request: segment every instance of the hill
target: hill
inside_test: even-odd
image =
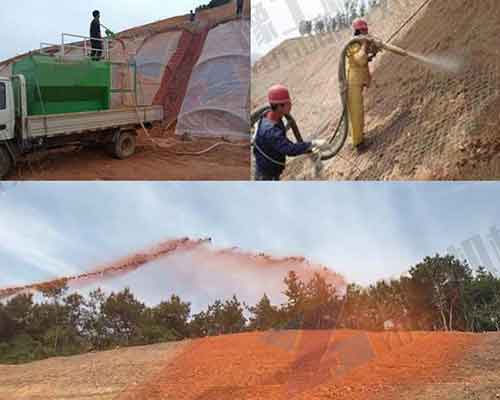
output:
[[[361,399],[365,400],[403,398],[414,400],[428,398],[453,399],[465,399],[474,392],[475,399],[486,400],[500,392],[498,365],[500,358],[500,336],[496,333],[481,335],[435,332],[370,332],[341,330],[337,331],[293,331],[250,333],[206,338],[186,342],[125,349],[68,358],[52,359],[21,366],[0,366],[0,399],[28,400],[43,398],[48,400],[85,399],[147,400],[162,399],[190,400],[259,399]]]

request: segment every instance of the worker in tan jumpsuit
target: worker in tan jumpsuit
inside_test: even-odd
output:
[[[349,129],[354,148],[361,150],[364,146],[364,102],[363,93],[365,88],[369,88],[371,83],[371,76],[369,68],[370,54],[370,42],[365,40],[362,44],[358,43],[351,44],[347,50],[346,54],[347,58],[346,62],[348,89],[348,105]],[[353,22],[354,36],[368,35],[368,26],[365,20],[357,19]]]

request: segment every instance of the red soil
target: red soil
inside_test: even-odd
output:
[[[119,400],[149,400],[162,399],[193,400],[265,399],[269,400],[310,399],[335,399],[364,400],[397,397],[398,386],[421,385],[446,381],[449,368],[461,360],[467,350],[479,342],[479,336],[457,333],[393,332],[373,333],[372,332],[338,331],[298,331],[253,333],[207,338],[195,341],[180,355],[166,366],[161,372],[143,384],[125,391]]]
[[[102,148],[84,148],[76,151],[72,148],[41,153],[32,158],[20,162],[15,172],[10,178],[16,180],[249,180],[250,172],[250,144],[241,143],[239,147],[227,145],[219,147],[208,153],[198,156],[176,155],[175,152],[197,152],[205,149],[222,140],[218,139],[198,139],[191,141],[183,141],[178,138],[169,138],[169,148],[162,148],[154,145],[148,138],[141,134],[139,138],[137,150],[133,156],[125,160],[118,160],[113,158]]]

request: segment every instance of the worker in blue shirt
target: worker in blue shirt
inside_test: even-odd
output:
[[[274,180],[278,181],[286,165],[286,156],[292,157],[306,154],[325,145],[325,140],[314,140],[311,142],[303,142],[295,143],[289,140],[286,135],[286,128],[282,120],[285,115],[289,115],[292,107],[292,102],[288,89],[282,85],[275,85],[270,88],[268,92],[268,99],[271,109],[268,113],[261,118],[255,138],[254,143],[254,152],[256,163],[256,180]]]

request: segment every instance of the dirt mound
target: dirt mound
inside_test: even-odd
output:
[[[180,400],[269,399],[321,399],[325,398],[346,399],[372,399],[379,395],[387,396],[401,385],[416,385],[445,380],[448,368],[454,363],[459,362],[465,351],[469,349],[478,341],[478,337],[466,334],[453,334],[414,332],[410,333],[373,333],[350,331],[288,331],[280,332],[252,333],[195,340],[190,347],[159,373],[135,389],[120,396],[118,400],[174,398]]]
[[[452,73],[406,58],[387,53],[378,56],[374,66],[374,86],[366,92],[366,130],[371,146],[367,152],[358,156],[348,144],[337,158],[325,164],[324,179],[475,179],[479,168],[482,179],[498,179],[500,175],[497,159],[500,152],[500,138],[494,128],[499,123],[497,114],[491,115],[500,98],[500,59],[495,41],[499,34],[500,4],[492,0],[472,3],[466,0],[451,1],[431,1],[401,33],[393,43],[403,48],[422,55],[439,57],[444,61],[457,61],[460,65],[459,71]],[[253,108],[265,102],[265,89],[271,84],[280,81],[290,86],[296,102],[293,112],[304,133],[310,137],[325,121],[330,121],[329,131],[333,129],[341,113],[336,74],[339,54],[351,33],[345,32],[316,38],[297,39],[287,42],[271,53],[254,67]],[[369,18],[372,34],[386,40],[421,4],[423,0],[388,1],[387,11],[378,6]],[[312,175],[312,166],[302,159],[290,163],[285,176],[290,179],[306,179]],[[325,131],[320,137],[329,136]]]

